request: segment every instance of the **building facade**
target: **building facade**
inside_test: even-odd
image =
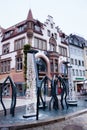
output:
[[[83,87],[83,83],[86,78],[85,75],[85,65],[84,52],[84,48],[86,45],[86,40],[83,38],[73,34],[69,35],[68,39],[69,47],[70,65],[72,66],[71,69],[72,81],[72,85],[74,89],[76,92],[80,92],[80,91]]]
[[[8,75],[11,76],[11,77],[15,83],[17,88],[17,95],[19,96],[23,96],[25,93],[25,89],[24,68],[24,57],[23,48],[25,44],[30,44],[32,49],[38,50],[38,52],[35,56],[36,59],[44,64],[44,67],[40,67],[39,70],[39,78],[42,79],[42,77],[46,75],[50,78],[51,78],[55,75],[61,74],[63,77],[66,73],[66,77],[68,78],[68,74],[65,70],[66,65],[63,63],[67,62],[69,55],[68,49],[68,45],[65,39],[66,39],[66,35],[61,31],[60,31],[58,27],[56,27],[54,21],[53,22],[53,17],[48,15],[48,17],[44,23],[42,23],[38,20],[35,20],[33,17],[32,12],[33,11],[29,10],[27,18],[23,21],[17,24],[6,29],[5,29],[1,27],[0,30],[0,84],[2,84],[5,79]],[[3,89],[3,95],[11,95],[11,88],[8,82],[5,87]]]

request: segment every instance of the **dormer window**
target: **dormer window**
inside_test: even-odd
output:
[[[35,25],[35,31],[36,31],[40,32],[41,30],[41,28],[39,26]]]
[[[72,44],[73,43],[73,39],[71,38],[69,38],[69,43]]]
[[[20,32],[24,31],[24,27],[23,26],[19,26],[21,27],[18,27],[18,32]]]
[[[10,31],[5,33],[5,38],[6,38],[10,37],[13,32],[13,30]]]
[[[24,31],[27,26],[26,24],[18,27],[18,31],[19,33]]]
[[[80,42],[76,39],[74,39],[74,45],[80,46],[79,43]]]

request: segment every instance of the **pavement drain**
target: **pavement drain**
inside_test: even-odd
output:
[[[68,125],[64,127],[63,130],[83,130],[82,126],[72,125]]]

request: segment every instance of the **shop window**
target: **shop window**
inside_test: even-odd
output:
[[[23,84],[17,83],[16,84],[17,92],[17,96],[24,96],[24,91]]]

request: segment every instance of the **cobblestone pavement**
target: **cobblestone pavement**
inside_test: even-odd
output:
[[[82,114],[78,116],[70,118],[66,120],[56,123],[55,122],[54,129],[54,130],[87,130],[87,113],[83,114]],[[73,129],[73,128],[70,129],[70,126],[77,126],[82,129],[77,129],[77,127]],[[67,129],[63,129],[67,126],[68,126]]]
[[[2,109],[0,106],[1,109],[0,114],[0,128],[6,127],[12,125],[16,125],[31,124],[37,122],[37,123],[41,121],[43,121],[43,122],[47,120],[54,119],[52,118],[56,119],[61,118],[61,119],[63,118],[65,119],[56,123],[56,121],[53,126],[52,124],[50,128],[49,125],[44,126],[44,127],[45,128],[41,127],[37,129],[38,128],[34,129],[36,128],[31,129],[31,128],[28,130],[54,130],[52,129],[57,130],[66,130],[64,127],[68,125],[73,126],[73,125],[80,126],[81,126],[83,130],[87,130],[87,101],[85,101],[86,96],[85,98],[79,97],[78,104],[77,106],[72,107],[70,106],[67,110],[66,106],[64,110],[61,110],[61,108],[57,111],[53,110],[49,111],[48,108],[44,111],[42,110],[43,109],[39,110],[39,119],[40,120],[36,121],[36,117],[28,118],[23,118],[23,116],[25,113],[25,99],[18,99],[17,102],[17,107],[15,112],[15,116],[13,118],[9,113],[9,109],[6,117],[5,115],[4,117]],[[6,100],[3,101],[5,102],[7,106],[6,108],[9,108],[9,103],[8,103],[10,99]],[[76,130],[78,129],[66,129],[68,130]],[[81,114],[82,113],[84,114]],[[76,116],[77,115],[79,116]]]

